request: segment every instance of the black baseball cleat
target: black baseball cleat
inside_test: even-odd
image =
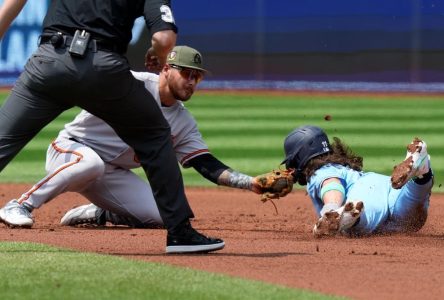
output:
[[[175,234],[168,233],[167,240],[166,253],[205,253],[222,249],[225,245],[224,241],[220,239],[215,238],[207,237],[198,232],[189,225],[179,230]]]

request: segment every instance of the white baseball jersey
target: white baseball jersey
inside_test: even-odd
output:
[[[65,129],[60,132],[59,137],[72,138],[96,151],[97,153],[104,161],[127,169],[140,167],[136,156],[133,149],[121,140],[110,126],[99,118],[84,110],[71,122],[65,125]],[[140,72],[132,72],[135,78],[144,82],[147,89],[155,98],[171,128],[173,146],[178,160],[182,166],[188,167],[187,162],[191,159],[199,155],[209,152],[207,146],[198,130],[197,125],[195,120],[185,107],[181,101],[177,101],[175,105],[169,107],[161,106],[158,85],[158,75],[152,73]]]
[[[129,169],[140,167],[132,148],[122,141],[111,127],[102,120],[83,110],[72,122],[68,123],[48,149],[46,163],[47,176],[34,185],[30,190],[23,194],[20,200],[36,208],[60,194],[68,191],[80,193],[96,205],[119,215],[134,218],[145,224],[162,224],[152,191],[149,183],[139,177]],[[171,128],[172,140],[177,159],[183,167],[189,167],[188,162],[192,158],[210,152],[199,131],[195,120],[184,106],[181,101],[170,107],[161,106],[158,87],[158,74],[132,72],[136,79],[142,80],[150,93],[154,96]]]

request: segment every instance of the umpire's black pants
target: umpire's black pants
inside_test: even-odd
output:
[[[88,50],[85,58],[72,57],[65,47],[55,48],[50,44],[42,44],[27,62],[24,70],[6,101],[0,110],[0,172],[23,147],[45,126],[65,110],[75,106],[79,106],[107,122],[125,142],[133,148],[138,156],[151,185],[162,218],[167,229],[174,230],[180,223],[194,216],[185,196],[182,177],[172,145],[170,128],[154,98],[145,88],[143,82],[137,80],[132,76],[126,57],[114,52]]]

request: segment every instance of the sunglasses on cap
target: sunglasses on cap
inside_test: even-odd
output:
[[[178,70],[180,72],[181,76],[187,79],[188,81],[192,80],[196,80],[196,84],[200,82],[203,79],[204,75],[202,71],[194,69],[188,68],[183,67],[171,64],[170,63],[170,67],[171,67]]]

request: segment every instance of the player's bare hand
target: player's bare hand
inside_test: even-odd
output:
[[[161,58],[157,55],[152,47],[151,46],[146,53],[145,58],[145,67],[146,67],[148,71],[153,72],[159,73],[161,71],[165,64],[166,60]]]

